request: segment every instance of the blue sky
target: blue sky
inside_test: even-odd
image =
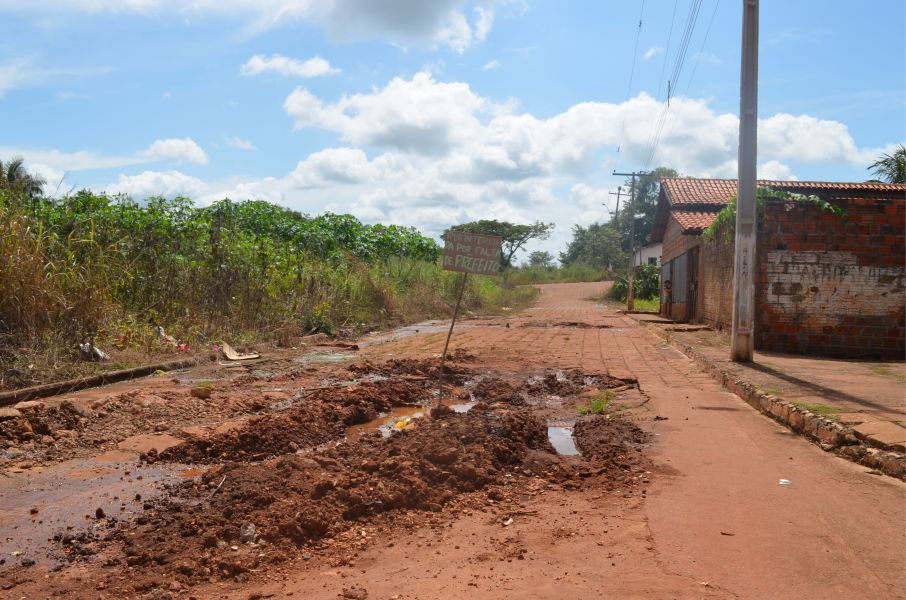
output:
[[[223,197],[268,199],[308,213],[351,212],[364,221],[413,225],[434,236],[451,224],[482,218],[557,222],[557,234],[537,248],[561,251],[573,225],[606,220],[618,181],[610,172],[670,165],[685,175],[735,177],[742,2],[738,0],[647,0],[554,2],[537,0],[185,0],[0,0],[0,161],[19,154],[50,182],[50,193],[83,188],[135,196],[184,194],[203,204]],[[760,23],[759,174],[766,178],[857,181],[869,178],[868,163],[906,140],[906,17],[902,0],[802,2],[762,2]],[[684,61],[677,60],[687,22],[693,22]],[[667,82],[676,73],[670,105],[664,113]]]

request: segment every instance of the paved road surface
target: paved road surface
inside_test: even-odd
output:
[[[695,368],[684,356],[629,319],[588,299],[603,290],[603,284],[545,285],[538,305],[501,328],[501,322],[468,322],[454,336],[452,346],[476,352],[490,363],[501,361],[531,367],[577,367],[591,372],[605,369],[615,376],[635,376],[650,401],[633,415],[657,434],[653,452],[658,468],[646,496],[614,499],[591,492],[547,491],[527,504],[539,513],[521,520],[508,532],[479,515],[463,515],[450,530],[432,539],[414,535],[390,548],[366,552],[354,569],[330,571],[277,583],[274,591],[306,597],[332,597],[339,583],[359,582],[376,598],[641,598],[788,598],[805,599],[904,598],[906,551],[904,484],[828,454],[761,415]],[[444,333],[433,331],[369,349],[376,356],[423,355],[440,352]],[[514,540],[537,559],[490,564],[481,561],[482,551]],[[607,328],[522,327],[524,323],[549,325],[571,321],[611,326]]]

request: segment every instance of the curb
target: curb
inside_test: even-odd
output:
[[[147,376],[157,371],[167,371],[196,366],[210,360],[216,360],[216,354],[210,354],[192,358],[102,373],[97,375],[35,386],[0,393],[0,407],[11,405],[21,401],[47,397],[93,387],[97,387],[121,381]]]
[[[756,410],[818,445],[824,450],[897,479],[906,480],[906,454],[884,450],[871,446],[869,441],[859,438],[853,430],[772,395],[761,391],[753,384],[738,378],[720,365],[691,346],[676,339],[667,332],[662,331],[654,326],[637,321],[650,331],[667,342],[687,356],[693,363],[714,378],[729,391],[737,395]]]

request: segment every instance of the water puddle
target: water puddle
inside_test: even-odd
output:
[[[55,534],[68,531],[74,533],[84,530],[101,535],[105,534],[112,522],[105,517],[129,518],[143,511],[144,502],[160,495],[165,484],[191,477],[185,465],[137,465],[135,453],[110,453],[97,459],[75,459],[45,468],[36,468],[20,473],[12,473],[0,478],[0,556],[6,559],[5,567],[14,566],[20,561],[9,557],[18,556],[44,563],[54,563],[62,550],[52,539]],[[96,518],[101,513],[105,518]]]
[[[346,438],[351,441],[356,440],[364,434],[376,431],[380,432],[383,437],[388,437],[395,431],[403,430],[409,425],[412,420],[420,418],[429,412],[425,407],[418,407],[402,407],[394,408],[391,412],[366,423],[352,426],[347,429]]]
[[[554,426],[548,426],[548,436],[549,440],[558,454],[562,455],[571,456],[579,455],[580,453],[574,443],[572,427]]]
[[[301,356],[293,359],[293,362],[305,364],[314,363],[331,363],[347,361],[352,361],[358,358],[356,354],[349,352],[318,352]]]
[[[369,422],[349,427],[346,433],[346,439],[352,441],[358,439],[361,435],[375,431],[380,432],[383,437],[387,438],[395,432],[406,429],[415,420],[425,416],[430,412],[429,408],[422,406],[414,406],[412,407],[398,407],[387,413]],[[467,413],[478,403],[474,400],[465,402],[443,402],[456,413]]]

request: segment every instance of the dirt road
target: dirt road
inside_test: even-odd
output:
[[[441,323],[362,340],[359,352],[320,351],[252,367],[186,374],[169,383],[135,383],[70,423],[54,424],[71,414],[49,399],[40,417],[66,434],[53,439],[23,435],[10,451],[0,486],[4,563],[0,563],[1,597],[293,598],[904,598],[906,551],[904,484],[830,455],[761,416],[630,319],[589,299],[604,290],[602,284],[545,285],[537,306],[509,318],[467,319],[453,336],[452,395],[429,417],[437,361],[445,333]],[[211,398],[188,401],[187,387],[201,379],[213,381]],[[128,403],[141,428],[115,417]],[[162,443],[161,453],[129,454]],[[601,415],[579,413],[596,402]]]

